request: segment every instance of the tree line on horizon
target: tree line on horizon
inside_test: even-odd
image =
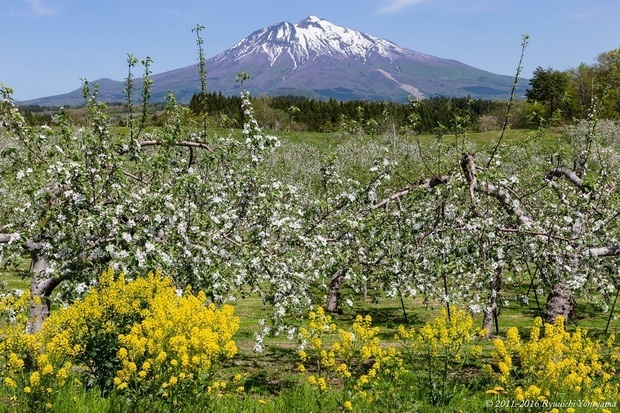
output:
[[[408,104],[385,101],[363,101],[359,100],[341,101],[332,98],[326,101],[299,96],[288,95],[271,97],[261,96],[253,99],[257,121],[267,129],[318,132],[332,132],[343,130],[355,131],[361,129],[371,134],[394,128],[400,129],[409,125],[413,104],[419,119],[418,130],[431,133],[440,125],[449,126],[456,116],[468,119],[471,127],[475,128],[481,117],[490,113],[496,113],[506,106],[505,102],[441,96],[423,100],[413,100]],[[230,126],[241,125],[243,114],[240,109],[240,96],[224,96],[220,93],[212,92],[204,95],[195,93],[189,105],[190,110],[199,116],[204,107],[212,120],[220,126]]]

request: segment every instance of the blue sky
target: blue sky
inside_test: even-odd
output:
[[[620,0],[271,0],[254,1],[240,0],[123,0],[0,0],[0,82],[14,89],[16,98],[22,100],[64,93],[79,88],[81,77],[92,81],[100,78],[123,79],[126,75],[127,52],[141,58],[151,56],[153,73],[159,73],[189,65],[197,61],[195,38],[191,30],[198,22],[206,27],[203,33],[206,57],[211,57],[227,49],[255,30],[284,21],[295,23],[313,14],[334,23],[387,39],[412,50],[458,61],[499,74],[513,75],[518,61],[522,34],[529,33],[530,43],[525,55],[523,76],[528,77],[537,66],[562,70],[584,63],[593,64],[600,53],[620,47]]]

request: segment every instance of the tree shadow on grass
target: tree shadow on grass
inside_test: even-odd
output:
[[[268,393],[276,396],[286,389],[292,388],[299,382],[288,377],[265,370],[251,369],[243,384],[245,392]]]
[[[244,388],[246,392],[250,391],[260,393],[264,393],[277,394],[283,390],[294,386],[297,382],[291,374],[296,371],[299,360],[296,347],[285,347],[277,345],[268,345],[262,353],[258,354],[246,354],[236,358],[236,367],[244,369],[245,375]]]
[[[397,327],[400,325],[421,325],[422,321],[417,313],[413,311],[407,311],[407,316],[406,320],[401,307],[393,306],[395,307],[367,308],[355,313],[346,314],[342,317],[348,317],[353,321],[358,314],[363,316],[370,315],[372,319],[372,325],[375,326],[388,328],[392,329]]]

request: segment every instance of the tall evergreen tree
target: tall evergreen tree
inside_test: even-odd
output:
[[[539,66],[533,73],[533,76],[529,83],[531,88],[526,91],[526,96],[529,101],[536,101],[546,104],[547,113],[545,117],[551,118],[559,107],[559,104],[566,94],[569,83],[569,77],[567,73],[550,68],[546,69]]]

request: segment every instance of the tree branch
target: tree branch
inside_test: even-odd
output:
[[[620,256],[620,243],[619,245],[615,245],[607,247],[594,247],[587,250],[587,252],[592,256],[601,257]]]
[[[510,198],[509,194],[492,184],[484,183],[475,187],[476,190],[496,198],[508,213],[516,217],[521,224],[526,228],[530,227],[535,222],[516,205],[510,202]],[[564,176],[572,182],[576,186],[583,191],[588,191],[583,185],[583,181],[572,171],[561,168],[556,168],[548,174],[546,178]],[[620,256],[620,244],[603,247],[593,247],[586,250],[589,255],[599,257]],[[544,240],[557,239],[569,242],[575,240],[582,231],[580,223],[577,223],[573,231],[573,235],[570,239],[566,238],[562,238],[541,232],[533,231],[527,233],[534,235]],[[475,165],[471,154],[469,154],[460,162]],[[518,230],[506,229],[501,230],[513,232]],[[468,173],[464,174],[468,179]]]
[[[461,167],[467,182],[469,183],[469,191],[470,199],[472,207],[474,207],[476,203],[475,199],[474,192],[477,186],[476,166],[472,155],[466,155],[461,161]]]
[[[514,233],[520,233],[542,237],[549,239],[554,239],[569,242],[574,240],[574,237],[568,238],[555,235],[548,233],[537,231],[522,231],[517,228],[499,228],[499,231],[503,232]]]
[[[207,144],[199,142],[187,141],[180,141],[175,143],[172,145],[176,146],[192,148],[198,148],[205,149],[211,151],[211,148]],[[163,143],[155,140],[151,140],[149,141],[143,141],[138,144],[141,147],[152,146],[156,146],[163,145]]]
[[[418,181],[417,185],[413,186],[408,186],[388,196],[377,203],[360,212],[360,216],[364,217],[373,211],[389,204],[390,202],[398,200],[412,191],[416,189],[425,189],[429,190],[438,185],[445,184],[449,181],[450,177],[446,175],[442,175],[429,178],[424,178]]]
[[[550,171],[545,177],[546,180],[551,180],[554,178],[558,178],[564,175],[572,184],[583,192],[589,192],[589,188],[584,185],[584,181],[573,171],[567,169],[565,168],[559,167]]]
[[[510,194],[493,184],[484,182],[479,184],[474,173],[469,172],[465,172],[465,170],[471,171],[476,169],[474,157],[470,154],[466,154],[461,161],[465,174],[465,177],[469,185],[470,191],[475,191],[494,197],[510,215],[516,216],[520,224],[527,228],[529,228],[534,222],[516,203],[512,201]]]
[[[145,181],[139,177],[135,175],[125,171],[121,171],[124,175],[137,181],[144,184],[150,184],[150,182]]]
[[[10,234],[0,233],[0,243],[9,243],[11,240],[11,236],[12,238],[13,234]]]

